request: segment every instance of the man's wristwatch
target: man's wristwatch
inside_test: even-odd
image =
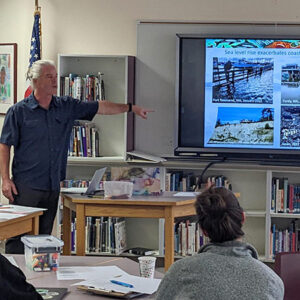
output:
[[[127,110],[128,114],[130,112],[132,112],[132,103],[128,103],[127,106],[128,104],[128,112]]]

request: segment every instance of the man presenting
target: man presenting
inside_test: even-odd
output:
[[[61,181],[65,179],[69,141],[74,120],[92,120],[96,114],[112,115],[132,111],[143,118],[147,119],[147,113],[152,111],[135,105],[127,104],[121,104],[105,101],[84,102],[70,97],[59,97],[55,96],[57,89],[57,71],[53,62],[45,60],[38,60],[31,67],[29,75],[34,92],[28,97],[12,106],[7,112],[4,123],[0,140],[0,168],[2,180],[2,192],[9,202],[19,205],[38,207],[47,209],[40,219],[39,234],[51,234],[53,224],[57,209]],[[19,237],[6,241],[6,253],[23,253],[24,247]],[[12,168],[12,180],[9,173],[10,153],[11,146],[15,147]]]

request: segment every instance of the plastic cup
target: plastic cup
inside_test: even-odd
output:
[[[141,277],[149,278],[153,278],[154,276],[155,267],[156,257],[148,256],[138,257],[139,262],[139,266],[140,274]]]

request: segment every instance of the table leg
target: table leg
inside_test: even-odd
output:
[[[69,207],[63,206],[63,235],[62,235],[64,243],[63,251],[63,255],[71,255],[71,211]],[[65,198],[64,201],[67,201]]]
[[[85,255],[85,219],[84,208],[84,204],[76,204],[76,255],[83,256]]]
[[[35,216],[37,217],[32,218],[32,231],[28,234],[38,235],[39,233],[39,216]]]
[[[174,213],[172,207],[165,207],[165,260],[164,258],[165,266],[165,271],[167,271],[174,261]]]

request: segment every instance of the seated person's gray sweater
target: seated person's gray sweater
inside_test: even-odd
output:
[[[179,300],[202,299],[215,300],[244,300],[283,299],[284,293],[284,286],[282,281],[276,273],[263,263],[257,259],[257,252],[251,245],[236,241],[230,241],[222,243],[211,243],[204,246],[200,249],[199,253],[193,256],[182,259],[174,263],[167,272],[160,285],[157,294],[157,300],[170,300],[174,299]]]

